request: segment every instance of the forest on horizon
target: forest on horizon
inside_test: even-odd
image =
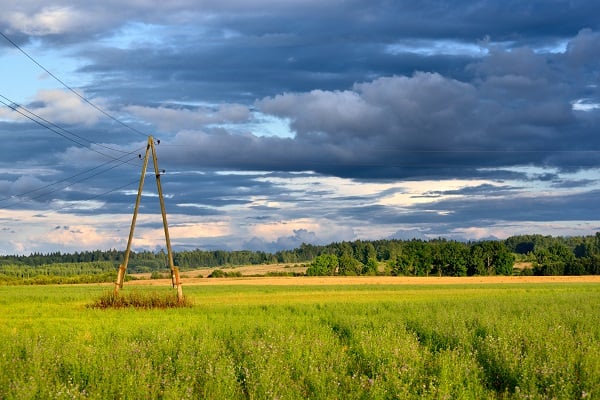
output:
[[[195,250],[174,252],[174,263],[183,271],[201,268],[220,268],[230,266],[267,264],[302,264],[308,266],[306,275],[337,275],[456,276],[525,274],[530,275],[600,275],[600,232],[590,236],[555,237],[536,234],[512,236],[504,240],[493,240],[462,242],[439,238],[426,241],[417,239],[409,240],[386,239],[369,241],[360,240],[330,243],[326,245],[303,244],[296,249],[279,251],[275,253],[256,251]],[[16,279],[27,280],[33,283],[52,283],[57,280],[46,277],[64,277],[59,283],[73,283],[83,281],[110,281],[124,258],[124,251],[113,250],[104,251],[99,250],[68,253],[55,252],[46,254],[35,253],[27,255],[0,256],[0,282],[10,283]],[[128,273],[142,273],[164,271],[168,269],[167,256],[164,252],[143,251],[130,253]],[[526,267],[514,269],[516,263]]]

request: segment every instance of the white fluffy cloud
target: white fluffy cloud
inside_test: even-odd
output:
[[[0,108],[0,118],[9,121],[14,121],[27,122],[33,119],[39,121],[46,126],[51,126],[51,124],[66,124],[70,125],[79,124],[90,126],[96,123],[104,117],[101,112],[93,108],[82,99],[76,96],[68,90],[53,89],[51,90],[40,90],[36,94],[27,104],[19,105],[14,104],[11,106],[17,110],[17,112],[7,107]],[[95,98],[91,100],[95,105],[101,108],[106,107],[105,101],[100,98]],[[86,97],[85,93],[80,92],[81,97]]]
[[[183,130],[197,130],[201,129],[207,125],[215,124],[240,123],[248,122],[250,116],[250,112],[247,106],[236,104],[223,104],[216,107],[198,107],[193,109],[185,108],[170,108],[162,106],[157,107],[139,106],[131,106],[125,107],[127,111],[144,120],[152,123],[163,131],[170,132],[175,132]]]
[[[5,10],[1,19],[5,23],[9,25],[11,31],[20,32],[34,36],[40,36],[61,34],[74,32],[85,27],[92,19],[87,14],[69,6],[45,6],[45,7],[29,11],[25,10]]]

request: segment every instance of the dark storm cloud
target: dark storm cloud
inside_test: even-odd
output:
[[[333,1],[325,2],[311,1],[293,2],[257,1],[250,3],[243,1],[187,1],[158,3],[151,1],[124,2],[107,0],[101,3],[83,3],[72,1],[55,1],[51,5],[37,2],[22,2],[9,8],[1,22],[4,27],[19,33],[18,26],[26,33],[54,40],[71,37],[78,33],[80,38],[106,36],[132,21],[165,26],[189,26],[200,23],[204,31],[214,35],[226,31],[248,36],[260,36],[284,32],[292,32],[304,36],[323,38],[325,31],[331,37],[347,36],[358,42],[362,38],[390,40],[400,37],[417,38],[481,38],[486,35],[496,36],[503,41],[531,41],[572,35],[583,26],[597,28],[599,7],[595,2],[559,0],[549,1],[540,0],[524,3],[516,0],[499,3],[495,1],[454,1],[450,3],[436,0],[415,2],[403,1]],[[44,26],[42,18],[61,13],[79,17],[61,26]],[[23,21],[25,14],[30,19]]]
[[[479,196],[485,196],[489,197],[504,196],[513,193],[518,188],[513,188],[506,186],[498,186],[487,184],[463,188],[454,190],[434,191],[426,192],[424,196],[412,196],[416,198],[425,197],[438,198],[444,196],[458,195]]]
[[[597,110],[579,111],[573,109],[573,103],[583,96],[594,97],[593,81],[571,78],[583,69],[583,77],[593,78],[594,66],[579,62],[572,69],[573,47],[586,46],[593,52],[596,45],[587,36],[598,37],[593,31],[582,31],[569,45],[565,54],[538,54],[526,48],[509,51],[497,49],[470,67],[475,73],[472,81],[466,82],[448,78],[436,73],[416,73],[411,76],[391,76],[354,84],[350,90],[335,91],[317,90],[301,93],[286,93],[262,99],[255,104],[260,111],[290,120],[295,137],[291,139],[237,135],[224,131],[182,131],[172,141],[176,145],[186,149],[177,155],[177,162],[194,165],[194,159],[213,167],[268,170],[312,170],[326,174],[362,178],[447,177],[487,176],[491,170],[513,165],[553,166],[566,171],[597,166],[597,152],[600,146],[593,130],[600,114]],[[230,149],[245,149],[242,153],[232,154]]]
[[[162,101],[157,91],[171,97],[196,97],[195,92],[212,99],[254,99],[286,91],[307,91],[318,88],[326,90],[344,89],[375,76],[398,74],[410,75],[415,71],[434,71],[450,77],[464,77],[464,67],[473,60],[473,55],[437,53],[426,56],[413,52],[389,52],[389,46],[422,43],[424,47],[441,39],[452,43],[472,46],[485,39],[511,46],[554,47],[586,27],[596,29],[598,6],[589,2],[554,1],[550,7],[546,1],[527,2],[454,2],[450,5],[439,1],[417,2],[365,2],[359,1],[268,3],[268,8],[231,1],[222,3],[154,4],[139,2],[132,4],[105,2],[101,5],[86,5],[64,2],[62,6],[22,5],[19,12],[31,16],[42,15],[56,9],[79,15],[80,24],[58,27],[44,35],[42,29],[36,36],[59,45],[62,37],[69,46],[75,39],[82,43],[90,40],[89,46],[81,46],[80,54],[90,61],[80,71],[93,72],[99,79],[87,88],[94,93],[119,95],[125,103],[142,94],[147,100]],[[96,44],[99,38],[107,39],[119,31],[130,29],[132,22],[156,27],[155,36],[137,39],[124,50]],[[4,22],[7,26],[16,25],[17,18],[9,13]],[[93,23],[84,23],[93,16]],[[119,13],[111,12],[117,6]]]
[[[553,182],[552,186],[556,188],[582,188],[587,187],[597,182],[595,181],[597,180],[588,179],[568,180],[564,180],[560,179]]]
[[[224,131],[214,131],[209,134],[180,132],[174,143],[190,145],[185,151],[194,150],[194,141],[207,145],[198,153],[204,157],[178,156],[178,163],[193,163],[193,157],[208,166],[227,168],[279,170],[312,170],[341,176],[367,178],[393,178],[411,176],[479,176],[478,169],[529,163],[576,168],[595,165],[595,153],[585,158],[578,150],[584,144],[590,150],[590,119],[598,119],[595,112],[586,112],[582,119],[572,109],[572,102],[584,95],[594,97],[595,91],[581,81],[578,86],[566,86],[572,75],[589,75],[596,59],[585,56],[598,48],[597,33],[583,31],[571,41],[564,56],[539,54],[526,47],[508,51],[494,48],[488,56],[470,64],[473,81],[465,82],[445,77],[437,73],[417,73],[411,76],[390,76],[356,84],[349,90],[317,90],[301,93],[287,93],[265,98],[256,104],[261,111],[289,119],[296,136],[293,140],[232,135]],[[196,63],[189,59],[166,56],[155,50],[146,52],[169,60],[157,71],[170,71],[167,76],[150,76],[155,81],[167,80],[173,74],[185,75],[184,66],[204,65],[206,60]],[[119,49],[121,63],[129,57],[152,74],[152,65],[134,52]],[[231,72],[226,72],[218,64],[215,70],[229,77]],[[242,148],[243,154],[231,155],[228,151]],[[234,57],[228,63],[238,66],[242,63]],[[219,62],[229,59],[223,54],[215,58]],[[332,70],[341,71],[338,65],[333,65]],[[288,70],[278,68],[281,74]],[[339,60],[349,60],[347,55]]]
[[[541,196],[526,196],[509,199],[492,198],[480,199],[451,199],[428,205],[427,209],[443,212],[450,211],[445,216],[435,218],[438,222],[457,226],[464,226],[465,222],[473,224],[479,224],[483,221],[501,220],[506,221],[555,221],[588,220],[595,203],[600,199],[600,191],[593,190],[581,193],[563,194],[556,194]]]
[[[471,226],[488,226],[494,221],[590,220],[598,194],[594,173],[599,166],[600,78],[600,5],[590,1],[358,1],[184,1],[172,2],[106,0],[98,3],[64,0],[47,3],[31,1],[5,2],[0,19],[0,30],[44,59],[63,58],[76,64],[66,82],[80,82],[79,91],[131,126],[160,138],[159,163],[167,172],[161,177],[169,211],[191,219],[230,217],[232,226],[203,241],[206,246],[278,249],[321,240],[328,229],[332,239],[353,238],[353,227],[382,226],[399,235],[433,234]],[[141,167],[139,158],[99,174],[89,170],[132,150],[133,159],[146,148],[145,138],[91,110],[82,102],[72,105],[68,91],[39,92],[30,96],[26,107],[81,136],[83,146],[30,122],[19,121],[5,106],[0,112],[2,148],[0,191],[20,202],[16,209],[56,210],[62,215],[131,214]],[[252,238],[251,226],[311,218],[340,223],[337,228],[303,228],[300,222],[281,232],[278,239]],[[487,181],[406,191],[400,180],[437,180],[458,179]],[[148,173],[141,206],[144,213],[159,212],[153,173]],[[0,57],[19,53],[0,37]],[[260,118],[275,121],[277,126],[263,132]],[[26,191],[47,186],[39,198]],[[404,196],[407,204],[396,206],[392,200]],[[179,244],[198,247],[187,237]],[[339,191],[339,183],[357,185]],[[382,185],[365,191],[360,185]],[[326,183],[330,177],[350,178]],[[416,231],[408,225],[423,225]]]
[[[343,218],[352,217],[376,225],[416,224],[422,226],[433,226],[436,233],[449,232],[453,229],[475,226],[486,226],[495,222],[550,221],[566,221],[589,220],[590,213],[595,209],[595,205],[600,199],[600,192],[595,190],[585,192],[568,194],[560,193],[542,196],[530,196],[526,195],[502,197],[470,197],[448,198],[420,205],[414,205],[409,208],[398,208],[379,206],[366,206],[350,207],[340,210],[338,217]]]

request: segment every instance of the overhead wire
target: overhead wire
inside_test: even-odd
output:
[[[68,188],[74,185],[74,184],[83,182],[109,171],[114,169],[120,165],[121,164],[116,164],[107,169],[103,170],[91,175],[75,181],[71,182],[68,184],[56,189],[38,196],[32,198],[32,200],[35,200],[42,197],[56,192],[60,190]],[[130,160],[126,160],[121,163],[122,164],[127,162]]]
[[[72,182],[61,187],[34,197],[30,200],[35,200],[69,187],[73,185],[90,179],[124,164],[130,164],[136,158],[141,158],[141,154],[123,160],[124,158],[137,153],[143,149],[143,147],[132,151],[126,151],[101,144],[92,141],[56,124],[51,122],[23,106],[0,94],[0,103],[6,106],[24,117],[50,131],[88,150],[109,158],[109,161],[97,166],[52,183],[24,192],[0,199],[1,203],[16,197],[21,197],[50,187],[58,184],[89,173],[111,163],[117,162],[117,164],[111,167],[94,174]],[[84,141],[111,151],[122,153],[122,155],[117,157],[95,149],[81,142]],[[4,205],[4,208],[11,208],[19,204],[19,203]]]
[[[92,175],[88,175],[82,178],[55,189],[49,192],[45,192],[30,199],[34,200],[67,188],[73,185],[90,179],[124,164],[129,164],[133,160],[132,156],[124,160],[122,159],[132,154],[137,153],[140,149],[132,151],[126,151],[95,142],[88,139],[56,124],[48,120],[5,96],[0,94],[0,103],[40,126],[88,150],[99,154],[110,159],[110,161],[90,169],[78,173],[67,178],[21,193],[1,199],[0,202],[4,202],[15,197],[21,197],[68,181],[76,177],[88,174],[110,163],[117,162],[117,164],[111,167],[98,172]],[[118,123],[128,129],[145,137],[147,135],[119,120],[89,100],[59,78],[31,56],[22,48],[5,34],[0,31],[0,35],[36,65],[83,101],[110,119]],[[109,151],[124,154],[118,157],[92,147],[92,145]],[[4,208],[12,208],[19,203],[5,205]]]
[[[46,123],[51,126],[77,138],[87,142],[91,144],[95,144],[100,147],[113,151],[127,154],[129,152],[122,150],[118,149],[95,142],[75,133],[48,120],[28,109],[25,106],[21,105],[1,94],[0,93],[0,98],[2,98],[10,103],[10,105],[3,101],[1,101],[4,105],[16,112],[20,113],[19,110],[24,110],[29,114]]]
[[[66,185],[33,197],[29,200],[35,200],[67,188],[73,185],[90,179],[124,164],[130,164],[135,158],[141,158],[141,154],[122,160],[124,158],[136,153],[144,148],[140,148],[129,152],[92,142],[81,136],[74,133],[51,122],[31,111],[13,102],[1,94],[0,96],[4,99],[10,102],[10,104],[0,98],[0,102],[4,105],[28,119],[58,135],[88,150],[92,151],[110,159],[109,161],[98,166],[46,185],[21,193],[1,199],[0,202],[4,202],[15,197],[21,197],[45,189],[63,182],[66,182],[73,178],[86,174],[111,163],[117,162],[117,164],[96,173],[75,181],[71,182]],[[117,157],[95,149],[81,142],[80,140],[86,141],[109,150],[125,153]],[[20,204],[20,201],[15,203],[4,205],[3,208],[12,208]],[[79,141],[59,131],[65,132],[78,138]]]
[[[40,187],[16,194],[2,198],[0,198],[0,203],[5,202],[11,199],[25,196],[53,186],[63,182],[67,182],[74,178],[87,174],[98,169],[114,162],[116,160],[111,160],[98,166],[91,168],[55,182],[50,183]],[[31,198],[33,200],[65,188],[92,178],[101,174],[109,171],[123,164],[128,163],[134,158],[126,160],[119,160],[120,163],[99,172],[76,181],[73,181],[69,184],[59,189],[53,190],[37,197]],[[10,208],[16,204],[5,206],[5,208]],[[120,158],[124,158],[130,155],[128,153]]]
[[[84,148],[97,153],[114,160],[118,160],[118,158],[95,149],[80,141],[85,141],[92,145],[94,145],[113,151],[125,154],[133,154],[133,152],[129,152],[94,142],[57,125],[49,121],[37,114],[0,94],[0,103],[33,122],[70,141]],[[67,135],[71,135],[80,140],[75,139]]]
[[[84,175],[110,163],[117,161],[118,164],[55,189],[49,192],[46,192],[31,198],[31,201],[67,188],[73,185],[90,179],[126,163],[130,163],[132,159],[121,160],[124,158],[139,151],[139,150],[128,152],[88,140],[84,137],[74,133],[53,123],[2,95],[0,97],[6,101],[0,100],[1,103],[30,120],[48,130],[84,148],[102,155],[111,159],[109,162],[103,164],[50,184],[16,195],[17,196],[22,196],[36,192],[69,180],[78,176]],[[0,31],[0,35],[23,54],[31,61],[80,99],[111,120],[126,128],[132,132],[147,138],[149,135],[123,122],[95,104],[63,81],[32,57],[28,53],[5,34]],[[109,190],[86,199],[87,202],[109,194],[139,182],[138,178],[121,186]],[[117,158],[91,147],[91,145],[95,145],[104,149],[125,154]],[[55,212],[72,207],[72,203],[68,205],[55,209],[49,212]],[[11,196],[0,200],[2,202],[16,196]],[[18,204],[16,203],[2,208],[10,208]],[[88,142],[89,146],[81,142]],[[137,157],[142,158],[140,153]]]
[[[129,125],[110,114],[106,111],[98,106],[82,95],[46,68],[31,56],[21,47],[0,30],[0,35],[23,54],[30,60],[54,79],[74,94],[83,101],[113,121],[135,133],[142,136],[147,137],[148,135],[133,127]]]
[[[139,183],[139,179],[136,179],[118,187],[109,190],[99,194],[93,196],[86,199],[85,201],[91,201],[115,192],[125,188]],[[44,216],[50,213],[56,212],[73,207],[72,203],[62,207],[56,208],[51,210],[44,213],[39,213],[35,216]]]

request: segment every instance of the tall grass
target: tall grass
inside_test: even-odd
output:
[[[163,309],[168,308],[187,307],[191,307],[192,303],[189,297],[178,298],[176,293],[169,293],[161,291],[133,291],[116,294],[111,290],[104,293],[89,305],[89,307],[102,309],[111,308],[123,308],[127,307],[151,309],[156,308]]]
[[[461,398],[465,399],[504,398],[594,398],[600,395],[600,287],[592,284],[540,284],[528,286],[405,286],[260,287],[218,286],[186,287],[186,295],[193,299],[193,307],[165,309],[100,309],[87,306],[107,289],[99,286],[0,287],[0,399],[47,398],[105,398],[322,399]]]

